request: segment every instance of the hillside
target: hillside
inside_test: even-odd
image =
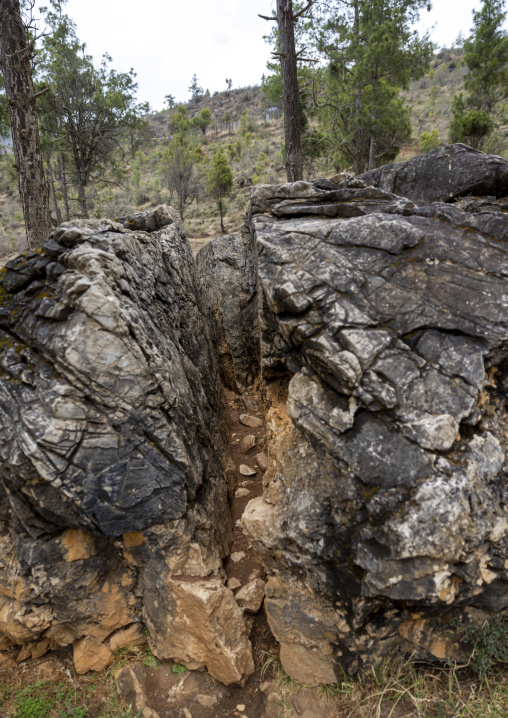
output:
[[[196,97],[186,105],[189,118],[196,116],[204,106],[212,111],[213,124],[205,137],[196,138],[203,148],[198,169],[202,179],[202,191],[198,200],[192,204],[185,219],[187,233],[195,251],[209,239],[219,233],[218,210],[205,192],[207,164],[219,144],[228,156],[234,176],[233,192],[228,201],[225,225],[228,232],[237,231],[243,223],[249,190],[253,184],[283,182],[285,177],[281,147],[283,140],[283,122],[275,117],[266,123],[267,104],[260,87],[256,86]],[[141,140],[135,153],[126,150],[123,162],[123,177],[105,188],[89,188],[90,215],[114,217],[149,208],[161,203],[172,203],[171,195],[164,180],[165,154],[169,142],[165,139],[170,133],[170,110],[149,116],[152,139]],[[451,49],[436,54],[426,75],[411,85],[404,95],[412,110],[413,142],[402,148],[396,161],[403,161],[418,153],[418,136],[425,131],[438,130],[440,144],[447,144],[451,102],[454,94],[462,90],[466,71],[461,50]],[[22,213],[17,197],[17,186],[11,158],[4,153],[0,160],[0,257],[4,257],[26,250]],[[233,120],[238,120],[245,110],[247,114],[246,134],[240,136],[221,127],[225,114],[229,113]],[[505,154],[508,126],[502,126],[497,138],[485,149],[496,154]],[[312,174],[324,176],[334,174],[336,170],[325,161],[313,167]]]

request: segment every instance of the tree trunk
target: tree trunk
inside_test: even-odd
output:
[[[223,235],[226,234],[226,233],[223,221],[223,201],[221,198],[218,203],[220,213],[220,217],[221,231]]]
[[[371,135],[370,141],[369,162],[368,170],[371,171],[370,170],[374,169],[375,161],[375,136],[373,132]]]
[[[279,42],[284,109],[286,168],[288,182],[294,182],[303,179],[303,159],[301,141],[300,114],[300,103],[297,73],[297,59],[295,47],[293,6],[292,0],[277,0],[277,18],[279,34]]]
[[[65,164],[62,154],[59,157],[59,179],[64,202],[66,221],[70,221],[70,210],[68,196],[67,187],[67,183],[65,169]]]
[[[4,77],[16,167],[18,175],[18,184],[25,222],[29,248],[38,248],[45,242],[53,228],[51,218],[47,188],[45,180],[38,129],[36,102],[34,94],[30,59],[33,49],[27,40],[27,35],[20,16],[19,0],[0,0],[0,69]]]
[[[59,227],[62,222],[62,218],[59,206],[56,197],[54,182],[53,174],[51,166],[51,159],[48,155],[47,162],[49,184],[54,205],[57,224]]]
[[[84,218],[88,218],[88,215],[86,199],[85,188],[84,183],[79,172],[76,172],[76,181],[78,196],[78,200],[80,211],[80,215]]]
[[[359,129],[360,125],[360,118],[362,110],[362,89],[358,71],[357,70],[356,89],[356,108],[357,132],[355,145],[356,157],[355,169],[357,174],[363,174],[363,138],[362,133]],[[355,48],[355,64],[359,64],[360,23],[359,0],[354,0],[354,26]]]

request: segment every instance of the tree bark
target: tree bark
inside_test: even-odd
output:
[[[292,0],[277,0],[277,18],[279,34],[279,44],[284,105],[285,144],[286,162],[286,170],[288,182],[294,182],[303,179],[303,160],[301,140],[300,115],[300,103],[297,72],[297,58],[295,46],[293,5]]]
[[[59,168],[58,175],[60,183],[62,194],[64,202],[66,221],[70,221],[70,211],[68,195],[67,186],[67,182],[65,170],[65,164],[63,156],[60,153],[58,161],[59,163]]]
[[[220,219],[221,231],[223,235],[226,233],[223,221],[223,201],[221,198],[218,202],[219,209],[220,213]]]
[[[50,192],[53,202],[55,210],[57,225],[60,226],[62,222],[62,218],[59,206],[56,197],[53,174],[51,164],[51,157],[48,155],[46,160],[47,164]]]
[[[25,222],[29,248],[38,248],[45,242],[53,228],[51,218],[48,193],[45,180],[38,128],[36,103],[32,81],[31,58],[32,48],[27,41],[27,35],[20,16],[19,0],[0,0],[0,68],[4,77],[16,167],[18,175],[18,184]]]

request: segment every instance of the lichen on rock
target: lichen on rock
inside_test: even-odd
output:
[[[15,643],[26,644],[48,637],[55,645],[74,645],[80,671],[87,670],[86,658],[95,652],[88,647],[104,641],[120,629],[142,620],[158,591],[169,602],[173,577],[187,575],[223,583],[222,559],[228,554],[232,531],[228,502],[226,431],[222,391],[208,324],[202,310],[193,257],[179,221],[172,208],[163,207],[116,222],[108,220],[76,220],[56,228],[40,253],[34,251],[9,262],[1,280],[0,323],[0,632]],[[232,651],[225,638],[222,658],[226,679],[250,669],[251,649],[246,634],[241,634]],[[163,652],[167,617],[151,614],[152,643]],[[198,661],[213,660],[212,653],[201,647]],[[100,648],[104,664],[110,648]],[[223,587],[224,599],[234,601],[233,596]],[[212,631],[200,640],[213,642]]]
[[[325,683],[378,661],[390,650],[407,650],[420,657],[444,660],[458,652],[453,640],[441,629],[454,611],[466,621],[472,608],[497,613],[508,610],[508,523],[505,518],[508,493],[505,469],[508,429],[503,401],[508,387],[508,218],[497,203],[477,199],[457,206],[439,203],[423,206],[393,194],[380,180],[378,188],[367,187],[364,179],[345,179],[338,184],[328,180],[253,188],[251,199],[251,228],[257,248],[263,383],[267,414],[269,458],[264,498],[249,502],[241,522],[268,569],[265,605],[272,630],[280,644],[284,670],[305,683]],[[489,157],[473,155],[471,170],[461,169],[471,186],[475,168],[489,166]],[[464,165],[466,150],[450,148],[439,155],[459,154]],[[426,635],[411,627],[415,620],[426,625]],[[412,168],[397,164],[398,177]],[[454,195],[460,195],[460,176],[454,186]]]

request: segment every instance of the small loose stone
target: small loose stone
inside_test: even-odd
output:
[[[262,420],[254,416],[246,414],[242,414],[240,417],[240,421],[242,424],[251,428],[259,428],[263,426]]]
[[[266,454],[267,453],[261,452],[256,455],[256,460],[259,467],[262,471],[266,471],[268,467],[268,458]]]
[[[238,578],[235,577],[231,577],[227,582],[227,586],[233,591],[241,587],[241,583]]]
[[[247,435],[241,440],[240,447],[243,452],[246,452],[252,448],[256,445],[256,436],[252,435]]]
[[[241,561],[245,558],[245,552],[235,552],[230,555],[231,560],[235,563],[239,563]]]
[[[244,476],[252,476],[256,474],[256,471],[247,465],[244,464],[240,465],[239,470],[240,474]]]
[[[250,491],[246,488],[240,488],[236,490],[235,495],[236,498],[241,498],[250,495]]]

